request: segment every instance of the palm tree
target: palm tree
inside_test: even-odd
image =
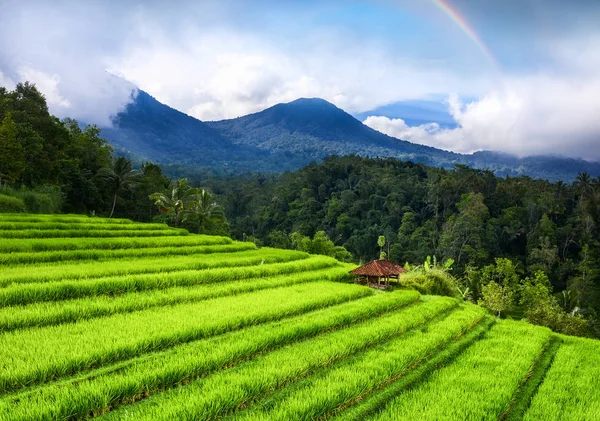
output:
[[[114,194],[113,204],[109,218],[113,217],[117,199],[119,194],[136,186],[140,177],[139,171],[132,169],[132,162],[123,157],[119,157],[112,163],[111,167],[105,168],[101,168],[98,172],[98,176],[107,180],[112,187]]]
[[[592,189],[593,184],[592,179],[587,172],[583,172],[578,174],[574,183],[575,188],[581,196],[583,196],[590,192]]]
[[[196,195],[196,190],[188,184],[187,179],[179,179],[181,180],[172,181],[169,186],[166,193],[155,193],[150,195],[150,199],[154,200],[161,213],[173,212],[175,219],[175,226],[179,226],[180,222],[186,218],[188,210]]]
[[[191,217],[197,219],[199,223],[199,229],[202,230],[207,222],[215,222],[223,220],[225,217],[223,208],[215,202],[211,193],[204,189],[200,189],[198,193],[194,197],[194,199],[190,205],[189,214]]]

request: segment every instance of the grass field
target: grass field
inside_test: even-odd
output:
[[[340,263],[331,258],[287,250],[260,248],[224,237],[195,235],[159,224],[141,224],[122,219],[105,219],[74,215],[0,214],[0,420],[79,420],[93,418],[112,420],[337,420],[600,420],[600,345],[598,341],[561,336],[523,322],[497,320],[478,307],[446,297],[422,296],[414,290],[383,292],[353,284],[347,273],[354,265]]]

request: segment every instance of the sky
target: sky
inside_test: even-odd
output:
[[[401,139],[463,153],[491,149],[519,155],[554,154],[600,161],[600,1],[573,0],[388,0],[352,1],[325,0],[279,1],[257,0],[153,1],[105,0],[71,1],[0,0],[0,86],[12,88],[17,81],[33,81],[45,95],[52,113],[60,117],[71,117],[104,126],[131,101],[136,86],[170,106],[202,120],[233,118],[301,97],[320,97],[357,116],[370,127]],[[402,113],[402,105],[416,103],[444,107],[447,119],[415,122]]]

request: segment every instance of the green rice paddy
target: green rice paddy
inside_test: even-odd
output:
[[[347,273],[353,267],[330,258],[293,251],[264,248],[218,236],[195,235],[160,224],[142,224],[123,219],[105,219],[74,215],[0,214],[0,420],[80,420],[94,418],[113,420],[337,420],[600,420],[600,341],[561,336],[523,322],[497,320],[478,307],[445,297],[423,296],[409,289],[384,292],[353,284]]]

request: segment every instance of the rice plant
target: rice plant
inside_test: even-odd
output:
[[[95,294],[85,298],[62,301],[51,301],[19,306],[15,306],[0,308],[0,331],[6,331],[35,326],[47,326],[121,313],[143,310],[149,308],[203,300],[265,289],[323,280],[338,281],[348,278],[349,265],[336,264],[332,262],[331,267],[309,271],[301,271],[286,275],[263,276],[232,281],[228,280],[214,284],[201,284],[189,287],[178,287],[128,293],[118,296],[104,296]]]
[[[81,250],[104,250],[127,249],[135,249],[163,247],[176,247],[210,245],[230,244],[233,242],[230,238],[218,236],[196,235],[191,235],[187,236],[164,237],[158,238],[153,237],[137,238],[120,237],[110,238],[77,238],[76,240],[69,238],[31,239],[8,239],[0,238],[0,253],[29,252],[58,251]]]
[[[168,350],[138,357],[109,367],[89,372],[81,376],[6,396],[0,400],[0,419],[8,420],[73,419],[85,418],[90,414],[100,414],[118,406],[207,375],[283,345],[292,343],[321,334],[344,328],[347,333],[351,325],[369,320],[416,302],[420,295],[412,290],[390,294],[378,294],[318,310],[214,337],[177,346]]]
[[[198,381],[194,381],[178,389],[172,389],[151,397],[133,405],[122,407],[108,414],[105,419],[129,418],[139,420],[208,420],[224,415],[248,404],[268,393],[300,379],[320,369],[402,334],[411,329],[421,325],[442,312],[454,308],[457,304],[456,300],[438,298],[355,326],[284,347],[265,355]]]
[[[178,270],[195,270],[219,267],[246,266],[268,263],[297,260],[307,258],[309,254],[297,251],[264,248],[259,250],[251,250],[232,253],[214,253],[206,255],[176,256],[168,256],[160,257],[150,256],[116,260],[108,262],[80,261],[50,263],[24,266],[20,265],[4,268],[0,274],[0,287],[5,287],[12,284],[51,282],[69,279],[86,279],[113,276],[123,276],[132,274],[172,272]]]
[[[0,254],[0,264],[11,265],[20,265],[42,263],[63,262],[72,261],[97,260],[108,261],[116,259],[138,257],[146,257],[151,256],[155,257],[176,256],[192,255],[197,254],[206,254],[243,251],[257,249],[253,243],[245,242],[236,242],[231,244],[167,247],[160,247],[136,249],[118,249],[114,250],[110,249],[106,250],[102,249],[37,252],[28,252]]]
[[[460,308],[441,320],[427,324],[426,328],[413,330],[402,336],[391,340],[345,361],[341,364],[307,379],[284,390],[252,409],[234,414],[230,420],[242,421],[277,420],[286,421],[312,419],[321,419],[358,400],[370,391],[396,380],[429,358],[451,341],[461,336],[479,322],[484,316],[484,311],[480,308],[469,306]]]
[[[437,371],[424,383],[409,391],[400,394],[385,407],[382,412],[370,419],[377,421],[410,419],[417,414],[420,420],[455,420],[459,419],[480,420],[496,420],[507,408],[514,393],[519,387],[550,339],[551,332],[547,329],[535,327],[522,322],[504,321],[493,326],[483,339],[471,346],[451,364]]]
[[[373,293],[364,287],[328,282],[319,283],[298,285],[209,300],[198,303],[182,304],[88,320],[77,323],[8,332],[0,336],[0,360],[4,364],[0,376],[0,392],[12,390],[130,358],[135,356],[252,325],[359,298]]]
[[[160,223],[132,223],[128,224],[116,223],[79,223],[57,222],[41,222],[33,224],[30,222],[5,222],[0,220],[0,231],[14,231],[41,230],[83,230],[87,231],[100,230],[144,230],[148,231],[161,230],[170,230],[168,225]]]
[[[0,307],[30,304],[40,302],[57,301],[104,295],[111,296],[118,296],[126,293],[161,289],[179,286],[188,286],[269,276],[288,274],[337,266],[339,262],[332,258],[325,256],[312,256],[305,259],[285,260],[281,262],[252,265],[252,261],[245,265],[242,261],[238,261],[238,267],[226,267],[198,270],[179,270],[162,273],[137,274],[124,276],[118,276],[24,284],[16,284],[0,289]]]
[[[28,229],[30,230],[0,230],[0,238],[14,239],[37,238],[78,238],[83,237],[94,238],[123,237],[150,237],[173,236],[181,236],[188,235],[188,231],[180,228],[168,228],[170,229],[152,230],[113,230],[95,229],[81,230],[77,229],[65,230],[60,229],[48,230]]]
[[[600,419],[600,343],[596,340],[561,336],[562,343],[555,356],[553,362],[523,418],[527,421],[539,420],[546,421],[565,421],[596,420]]]

